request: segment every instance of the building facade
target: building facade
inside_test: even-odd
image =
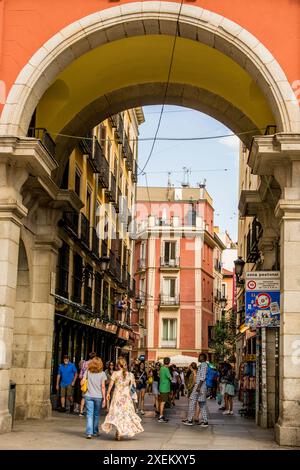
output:
[[[131,312],[134,307],[135,283],[133,276],[133,242],[127,230],[128,221],[134,207],[137,176],[137,150],[138,126],[143,120],[143,111],[139,108],[126,111],[106,120],[92,130],[73,150],[66,165],[61,184],[61,189],[74,191],[83,206],[80,212],[66,211],[60,220],[58,234],[62,243],[58,253],[55,298],[55,326],[54,330],[51,380],[53,393],[56,393],[55,388],[57,369],[64,354],[68,354],[73,362],[77,365],[81,359],[85,359],[90,351],[95,351],[105,361],[114,360],[121,354],[129,359],[135,336],[131,327]],[[120,307],[121,299],[125,299],[124,306]]]
[[[213,255],[216,244],[213,229],[213,210],[212,201],[205,188],[152,188],[138,187],[137,210],[136,263],[135,267],[137,291],[142,300],[142,307],[140,311],[140,322],[146,327],[146,337],[140,327],[141,338],[139,352],[144,353],[149,360],[155,360],[167,355],[181,354],[196,357],[200,350],[209,352],[209,329],[214,323],[213,296],[214,276]]]

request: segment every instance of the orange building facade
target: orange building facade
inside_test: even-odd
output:
[[[140,343],[136,354],[145,354],[148,360],[156,360],[166,356],[181,354],[197,357],[200,351],[209,352],[208,343],[208,330],[214,324],[213,303],[213,283],[214,279],[213,262],[213,252],[215,245],[213,233],[213,213],[212,200],[204,188],[147,188],[139,187],[137,197],[137,233],[135,251],[136,290],[142,302],[139,318],[134,319],[140,324]]]

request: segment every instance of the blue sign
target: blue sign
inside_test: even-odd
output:
[[[280,327],[280,291],[276,290],[272,291],[259,291],[246,291],[245,304],[245,308],[246,316],[245,323],[252,328],[267,327]]]

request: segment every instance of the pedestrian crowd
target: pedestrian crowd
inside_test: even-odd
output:
[[[208,362],[206,353],[199,353],[199,365],[194,361],[186,368],[178,367],[166,356],[162,362],[147,362],[143,359],[134,361],[129,368],[124,357],[119,357],[117,363],[110,361],[105,369],[102,360],[92,351],[87,360],[79,362],[79,374],[75,366],[71,363],[68,356],[64,356],[63,363],[59,366],[56,387],[60,397],[60,404],[59,411],[64,412],[68,409],[82,417],[86,415],[86,437],[90,439],[99,435],[99,418],[101,409],[107,410],[106,417],[101,427],[104,432],[109,433],[113,428],[115,432],[115,439],[120,440],[122,436],[132,436],[143,431],[141,416],[145,415],[145,398],[146,392],[154,397],[153,403],[158,423],[165,423],[169,422],[165,412],[166,408],[172,408],[176,406],[176,400],[186,396],[188,400],[187,416],[182,421],[184,425],[192,426],[196,424],[202,427],[208,427],[208,413],[206,403],[207,399],[216,400],[224,415],[233,415],[233,398],[235,394],[235,374],[231,365],[225,361],[216,366]]]

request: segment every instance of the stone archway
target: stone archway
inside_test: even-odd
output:
[[[19,75],[9,95],[1,117],[1,163],[0,214],[3,228],[0,239],[7,240],[8,248],[19,246],[21,219],[32,228],[35,256],[35,271],[38,279],[32,296],[36,311],[43,304],[43,313],[50,322],[53,315],[53,302],[50,298],[50,284],[49,275],[54,269],[58,242],[55,232],[57,210],[67,203],[78,209],[79,204],[72,195],[61,192],[52,178],[53,170],[59,170],[59,164],[35,140],[26,137],[31,117],[46,92],[62,72],[86,54],[99,47],[136,37],[171,36],[175,32],[179,9],[179,3],[156,2],[126,4],[91,15],[63,29],[39,49]],[[253,80],[263,97],[263,108],[273,117],[279,133],[275,135],[255,138],[251,150],[249,164],[256,175],[273,175],[280,184],[281,195],[274,212],[281,221],[282,291],[283,315],[281,333],[281,409],[277,432],[278,441],[283,444],[299,444],[299,388],[300,374],[294,360],[294,346],[300,335],[299,313],[300,297],[299,281],[300,277],[300,263],[294,256],[295,250],[300,253],[299,227],[300,223],[300,142],[299,109],[295,104],[295,97],[283,71],[269,51],[254,37],[240,26],[225,18],[197,7],[183,5],[179,23],[179,29],[181,40],[205,45],[217,51],[236,64]],[[114,105],[113,112],[138,104],[150,94],[153,82],[150,75],[141,85],[140,91],[131,83],[122,82],[113,90],[103,89],[102,96],[95,96],[93,101],[87,101],[61,124],[59,132],[67,128],[71,133],[84,131],[83,121],[92,124],[102,97],[109,95]],[[12,335],[12,320],[15,308],[18,251],[14,249],[13,262],[9,256],[3,260],[3,268],[6,273],[11,273],[12,282],[1,285],[1,307],[5,324],[3,338],[7,352],[7,359],[0,373],[1,388],[0,431],[10,429],[10,418],[7,412],[8,371],[11,367]],[[202,109],[216,117],[233,129],[249,130],[252,120],[228,98],[223,101],[218,93],[202,92],[198,83],[195,92],[188,85],[180,95],[178,83],[172,83],[174,95],[169,97],[170,102],[188,104],[193,107],[199,102]],[[50,411],[46,379],[40,394],[41,408],[33,415],[43,417]],[[157,94],[155,103],[161,101],[165,83],[158,87],[156,79]],[[35,190],[30,194],[24,189],[29,178]],[[49,372],[49,354],[45,354],[45,373]],[[44,337],[49,336],[49,321],[43,328]],[[103,106],[103,119],[110,113],[109,106]],[[61,155],[66,155],[69,147],[62,144]],[[44,261],[43,267],[37,261],[41,255]],[[29,218],[25,206],[31,208]],[[122,97],[122,92],[126,89],[127,94]]]
[[[127,38],[158,35],[174,35],[176,28],[180,4],[165,2],[136,2],[108,9],[88,16],[64,28],[39,49],[20,73],[8,96],[0,121],[2,135],[26,135],[32,113],[43,95],[58,74],[74,61],[90,51],[100,46]],[[278,63],[260,41],[240,26],[221,16],[198,7],[182,5],[179,22],[179,37],[199,42],[219,51],[241,66],[253,79],[263,92],[269,103],[279,131],[288,132],[298,132],[300,123],[299,112],[294,93]]]

